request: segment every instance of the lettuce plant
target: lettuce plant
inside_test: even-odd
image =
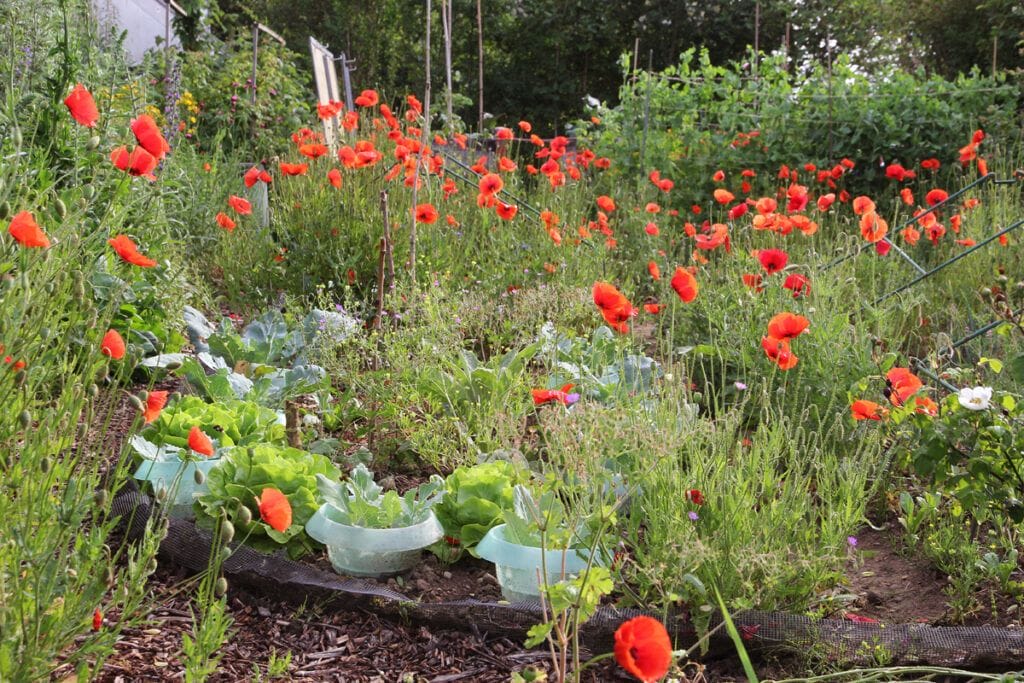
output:
[[[235,448],[222,457],[220,463],[210,471],[207,479],[208,493],[199,498],[195,506],[198,522],[211,526],[223,514],[234,523],[238,538],[250,546],[268,552],[283,548],[293,560],[313,549],[315,542],[305,533],[305,525],[320,506],[317,496],[317,475],[336,480],[341,475],[337,468],[327,457],[297,449],[266,444],[261,444],[248,448]],[[276,488],[287,498],[292,510],[292,524],[283,531],[277,531],[261,520],[257,499],[265,488]]]
[[[507,461],[495,461],[467,467],[460,467],[447,477],[443,496],[434,509],[448,537],[458,542],[461,548],[470,552],[491,528],[501,523],[504,513],[513,507],[513,489],[515,485],[529,480],[529,472]]]
[[[425,521],[432,507],[443,495],[444,480],[435,474],[425,483],[401,496],[394,490],[386,492],[374,481],[374,474],[364,464],[358,464],[347,481],[340,483],[322,475],[317,476],[318,489],[325,502],[334,506],[341,514],[340,521],[351,526],[381,529],[408,527]]]

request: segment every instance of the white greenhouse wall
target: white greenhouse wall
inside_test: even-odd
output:
[[[102,31],[109,30],[116,34],[123,30],[128,30],[125,45],[129,58],[133,63],[141,62],[145,52],[158,46],[162,47],[165,35],[167,4],[162,0],[92,0],[92,4]],[[180,45],[171,28],[170,45]],[[175,12],[174,2],[170,12]]]

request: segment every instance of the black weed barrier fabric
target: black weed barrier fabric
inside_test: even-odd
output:
[[[884,625],[833,619],[817,619],[778,612],[741,611],[731,616],[750,651],[789,651],[818,661],[846,665],[905,665],[922,664],[1000,671],[1024,666],[1024,630],[993,627],[935,627],[922,624]],[[277,554],[261,553],[238,544],[223,564],[223,573],[231,581],[292,601],[320,600],[330,608],[348,611],[365,610],[398,619],[523,639],[529,626],[543,621],[539,603],[491,603],[471,599],[434,603],[421,602],[379,585],[326,572]],[[208,566],[211,535],[188,520],[170,519],[166,538],[161,542],[160,557],[199,573]],[[614,632],[623,621],[645,612],[603,606],[581,629],[581,643],[594,654],[611,650]],[[151,500],[131,483],[112,501],[113,513],[123,518],[128,540],[141,536],[152,511]],[[685,647],[697,641],[694,629],[683,615],[670,615],[665,623],[677,646]],[[725,656],[734,650],[724,628],[711,637],[709,656]]]

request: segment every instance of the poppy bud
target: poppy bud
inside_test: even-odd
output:
[[[26,370],[22,369],[18,370],[14,377],[14,383],[16,387],[23,387],[27,379],[27,375]]]
[[[49,295],[52,295],[55,291],[56,287],[56,283],[53,281],[48,281],[44,287],[45,292]]]
[[[108,495],[106,489],[100,489],[95,492],[93,497],[94,503],[97,507],[104,507],[106,503]]]
[[[97,383],[91,383],[88,390],[90,396],[94,398],[98,396],[99,390]]]
[[[988,297],[991,296],[992,292],[991,288],[985,287],[980,290],[980,294],[984,297]]]
[[[226,594],[228,587],[228,583],[225,577],[219,577],[215,583],[214,592],[215,596],[219,598]]]
[[[94,196],[95,192],[95,187],[89,183],[82,188],[83,195],[86,199],[90,199]]]
[[[8,454],[4,459],[3,463],[4,465],[4,469],[9,471],[13,468],[14,464],[14,460],[13,455]]]
[[[54,202],[54,209],[58,217],[62,220],[66,217],[67,213],[67,208],[65,203],[58,197]]]
[[[24,428],[30,427],[31,421],[31,413],[26,409],[21,412],[19,416],[19,421]]]
[[[87,210],[88,206],[88,202],[86,198],[82,197],[78,197],[75,202],[76,207],[81,211]]]
[[[76,570],[75,569],[71,567],[67,567],[66,569],[66,573],[69,577],[73,579],[77,578],[78,574]]]
[[[21,132],[19,128],[15,127],[11,134],[11,138],[15,151],[20,150],[23,141]]]
[[[232,554],[231,548],[227,546],[222,546],[220,550],[220,561],[223,562],[227,560]]]
[[[157,558],[151,558],[146,567],[146,574],[153,574],[156,570],[158,566]]]
[[[183,364],[179,361],[176,360],[168,362],[165,366],[165,368],[170,371],[173,371],[181,368]]]
[[[150,393],[146,390],[141,390],[137,395],[140,400],[144,402],[148,399]]]
[[[51,465],[51,461],[49,457],[44,456],[40,461],[39,466],[41,473],[45,474],[49,472]]]
[[[167,491],[165,487],[161,487],[156,490],[156,498],[158,502],[162,503],[167,497]]]
[[[238,520],[241,524],[246,525],[250,524],[252,520],[252,514],[248,507],[244,506],[240,506],[236,514]]]
[[[202,470],[196,469],[194,472],[194,481],[197,486],[202,486],[205,481],[205,475]]]
[[[101,141],[98,135],[89,138],[86,145],[87,150],[92,151],[98,148]]]
[[[999,274],[1001,275],[997,276],[997,281],[1004,284],[1008,282],[1008,278],[1009,277],[1004,274]]]
[[[2,203],[0,203],[0,220],[4,220],[8,218],[10,214],[11,210],[11,206],[9,202],[5,201]]]
[[[229,520],[224,520],[221,525],[221,541],[225,544],[229,544],[233,539],[235,531],[234,525]]]
[[[115,576],[114,572],[113,567],[108,566],[106,572],[105,580],[108,587],[113,586],[115,581]]]
[[[140,412],[144,410],[144,406],[143,401],[136,396],[131,394],[128,395],[128,400],[134,409]]]
[[[84,422],[79,424],[76,431],[77,439],[81,440],[87,435],[89,425]]]

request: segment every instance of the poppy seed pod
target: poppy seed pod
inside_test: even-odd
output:
[[[240,506],[238,510],[236,515],[240,523],[244,525],[250,524],[252,520],[252,514],[248,507],[244,506]]]
[[[217,598],[221,597],[225,595],[228,589],[228,583],[226,577],[219,577],[216,582],[214,588],[214,593]]]
[[[143,403],[137,395],[128,394],[128,400],[134,409],[141,412],[145,408]]]
[[[100,489],[95,492],[93,497],[94,503],[97,507],[104,507],[107,501],[108,494],[105,489]]]
[[[87,142],[87,150],[92,151],[98,148],[101,141],[99,136],[91,136]]]
[[[66,217],[67,213],[67,209],[66,205],[60,198],[56,198],[54,202],[54,209],[58,217],[62,220]]]
[[[194,472],[194,480],[197,486],[201,486],[205,481],[205,474],[201,470],[197,469]]]
[[[158,562],[156,557],[151,558],[146,567],[146,574],[153,574],[156,570],[158,566]]]
[[[224,520],[221,525],[221,541],[225,544],[229,544],[232,542],[235,532],[234,525],[228,520]]]
[[[22,411],[19,415],[19,421],[22,427],[26,428],[30,426],[31,422],[31,414],[27,409]]]
[[[40,461],[39,466],[40,472],[44,474],[48,473],[51,467],[51,461],[49,457],[43,457]]]

